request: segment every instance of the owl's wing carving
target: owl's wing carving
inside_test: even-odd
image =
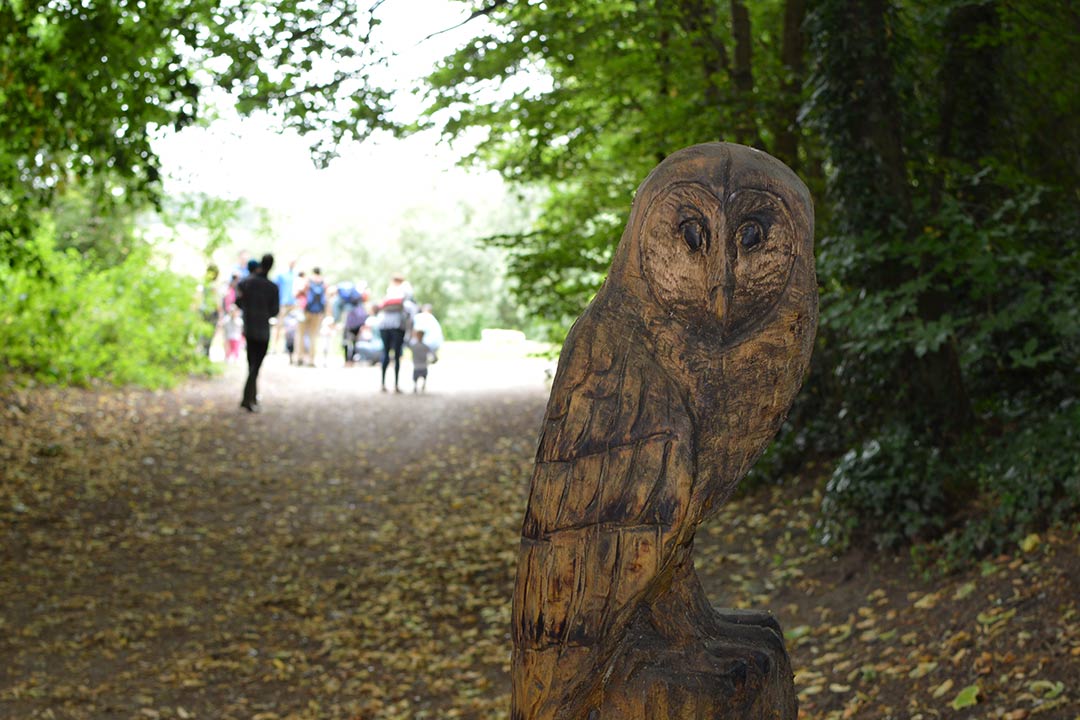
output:
[[[654,588],[694,529],[687,517],[694,475],[690,416],[674,385],[642,346],[614,336],[609,323],[578,322],[566,344],[571,353],[560,365],[542,431],[523,530],[514,602],[515,664],[532,664],[531,677],[548,678],[546,687],[516,688],[516,707],[525,718],[561,717],[575,704],[574,698],[561,697],[571,687],[579,702],[605,661],[605,648],[617,643],[641,599]]]

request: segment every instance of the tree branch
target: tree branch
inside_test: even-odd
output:
[[[475,11],[466,19],[455,25],[433,33],[424,38],[421,42],[424,42],[442,34],[450,32],[459,28],[480,17],[488,16],[500,8],[510,4],[510,0],[496,0],[489,6]]]

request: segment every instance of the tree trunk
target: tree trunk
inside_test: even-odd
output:
[[[895,86],[895,70],[889,48],[892,29],[888,24],[892,6],[889,0],[840,0],[828,3],[833,11],[839,10],[847,31],[847,51],[859,67],[840,69],[851,101],[845,112],[850,113],[850,135],[833,148],[852,157],[833,159],[849,168],[845,192],[864,199],[853,202],[845,221],[849,233],[858,234],[873,230],[882,231],[887,239],[891,228],[902,227],[905,238],[913,241],[922,229],[925,219],[916,217],[904,150],[903,111]],[[919,357],[912,352],[903,364],[910,372],[892,379],[900,387],[897,394],[918,406],[930,432],[945,441],[963,432],[971,417],[970,401],[965,389],[958,353],[954,342],[945,342],[936,350]],[[920,257],[915,264],[890,260],[866,271],[865,285],[874,288],[897,288],[917,277],[924,261]],[[947,309],[941,298],[928,291],[917,299],[916,315],[926,323],[937,321]]]
[[[677,3],[679,20],[691,43],[699,50],[705,102],[707,107],[720,109],[724,103],[724,93],[720,83],[720,77],[731,75],[732,71],[730,59],[724,42],[718,31],[719,27],[719,19],[716,12],[716,3],[699,0],[681,0]],[[723,140],[728,128],[717,128],[716,140]]]
[[[978,41],[981,34],[997,32],[999,21],[995,2],[959,6],[950,11],[945,28],[946,52],[942,73],[944,80],[938,148],[941,158],[958,160],[970,166],[976,166],[993,148],[992,118],[996,116],[1000,100],[997,91],[996,74],[1000,61],[1000,49],[992,44],[983,44]],[[933,403],[939,397],[951,398],[939,414],[942,432],[947,436],[960,434],[972,421],[970,402],[966,395],[957,349],[951,341],[938,353],[926,360],[934,365],[927,379],[926,400]],[[950,308],[950,298],[947,291],[930,290],[920,299],[919,313],[925,320],[939,320]],[[993,204],[994,186],[987,182],[968,189],[967,194],[977,218],[985,219]],[[946,166],[933,178],[930,196],[931,213],[940,209],[946,176],[949,170]]]
[[[996,2],[961,5],[950,11],[945,28],[946,49],[942,72],[944,84],[941,106],[938,150],[940,157],[955,159],[973,166],[993,151],[994,136],[992,119],[998,115],[1001,102],[997,82],[997,72],[1001,62],[1001,48],[992,44],[979,42],[980,35],[996,33],[1000,28]],[[931,207],[936,211],[939,207],[947,169],[934,178],[931,195]],[[976,202],[992,190],[991,184],[981,184],[973,189]]]
[[[754,80],[752,69],[752,43],[750,15],[745,3],[740,0],[732,0],[730,4],[734,45],[734,64],[732,70],[732,81],[736,92],[737,110],[735,132],[736,142],[753,146],[759,149],[765,149],[757,129],[755,103],[753,98]]]
[[[670,80],[672,72],[670,53],[671,33],[665,17],[668,11],[668,0],[655,0],[655,9],[661,20],[657,40],[658,49],[657,56],[657,67],[659,68],[660,80],[658,91],[659,102],[664,102],[670,94]],[[662,161],[671,150],[665,138],[653,153],[654,160],[658,163]]]
[[[798,154],[799,126],[798,115],[801,104],[805,62],[806,41],[803,28],[806,12],[806,0],[786,0],[781,48],[781,64],[785,73],[781,86],[781,98],[778,110],[778,121],[774,133],[776,140],[774,154],[794,170],[798,171],[800,166]]]
[[[854,140],[856,145],[861,145],[880,160],[878,168],[882,194],[894,200],[896,208],[909,228],[919,226],[913,221],[912,200],[903,147],[902,113],[894,82],[895,75],[892,59],[888,51],[890,31],[887,27],[886,14],[889,4],[888,0],[850,0],[847,5],[855,36],[865,43],[863,74],[865,89],[861,94],[863,106],[849,108],[856,117],[857,136]]]

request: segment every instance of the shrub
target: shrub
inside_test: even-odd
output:
[[[893,425],[885,428],[874,438],[847,452],[836,466],[827,484],[816,531],[819,541],[842,550],[854,544],[869,541],[883,549],[892,549],[904,544],[929,537],[941,531],[946,515],[946,488],[944,472],[947,466],[941,460],[939,450],[926,442],[904,425]]]
[[[1010,551],[1027,535],[1075,519],[1080,511],[1080,402],[1070,397],[1060,402],[1056,410],[1040,414],[1030,408],[1013,408],[1017,420],[995,437],[973,436],[949,458],[905,426],[892,425],[841,458],[827,484],[816,531],[819,540],[840,550],[865,541],[890,550],[915,542],[914,553],[920,564],[948,572],[967,565],[972,558]]]
[[[972,449],[969,464],[978,468],[978,503],[975,509],[940,539],[920,549],[918,554],[924,564],[934,564],[940,569],[947,571],[963,566],[969,558],[986,554],[1008,552],[1029,533],[1043,530],[1056,523],[1068,523],[1080,512],[1080,402],[1070,398],[1061,402],[1057,409],[1038,420],[1026,413],[1021,424],[988,443]]]
[[[16,267],[0,264],[0,359],[9,371],[28,374],[46,382],[83,385],[95,380],[155,387],[169,385],[184,375],[209,367],[198,351],[196,339],[203,323],[194,310],[195,281],[155,266],[149,247],[137,246],[117,266],[105,268],[91,266],[73,250],[56,250],[51,223],[45,222],[27,245],[38,261],[31,267]]]

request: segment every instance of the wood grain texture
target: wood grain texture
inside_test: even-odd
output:
[[[768,613],[712,609],[693,567],[692,548],[696,526],[727,499],[777,431],[806,373],[816,325],[817,293],[812,251],[813,209],[807,189],[785,165],[765,154],[739,145],[716,143],[683,149],[660,164],[639,188],[607,281],[568,335],[544,419],[524,522],[513,604],[512,719],[519,720],[702,718],[796,718],[792,673],[778,624]]]

